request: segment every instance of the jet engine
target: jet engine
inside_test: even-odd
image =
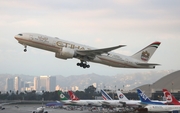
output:
[[[75,53],[74,49],[68,48],[63,47],[61,51],[59,53],[55,53],[55,57],[63,59],[67,60],[65,59],[74,58],[72,57],[76,54]]]

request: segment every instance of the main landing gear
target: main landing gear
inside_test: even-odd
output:
[[[85,70],[85,68],[89,68],[91,66],[89,65],[88,65],[86,61],[81,61],[81,63],[77,63],[77,66],[83,67]]]
[[[25,45],[24,45],[24,49],[25,47],[24,52],[28,51],[27,50],[27,46]]]

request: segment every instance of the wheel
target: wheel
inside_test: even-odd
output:
[[[83,68],[85,69],[87,65],[85,64],[83,64]]]
[[[81,65],[78,66],[83,67],[83,64],[82,63],[78,63]]]
[[[80,63],[77,63],[77,66],[80,66]]]
[[[24,49],[24,52],[28,51],[26,50],[28,49]]]
[[[91,65],[86,65],[87,68],[91,67],[89,66]]]

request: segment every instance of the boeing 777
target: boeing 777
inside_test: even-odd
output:
[[[55,53],[55,57],[66,60],[72,58],[76,58],[80,60],[80,63],[76,63],[78,64],[76,65],[84,68],[88,68],[91,66],[86,62],[91,62],[98,63],[114,67],[127,68],[155,68],[155,66],[160,64],[152,63],[148,63],[149,60],[153,54],[160,44],[160,42],[155,42],[146,47],[138,52],[131,56],[127,56],[111,52],[111,51],[125,46],[126,45],[120,45],[112,47],[99,49],[96,49],[92,47],[72,42],[63,40],[56,37],[52,37],[44,35],[33,33],[21,33],[13,37],[18,40],[20,44],[24,45],[24,52],[28,51],[27,50],[27,46],[31,46],[37,48],[53,52]]]

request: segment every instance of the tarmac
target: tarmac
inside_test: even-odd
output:
[[[40,104],[14,104],[12,105],[6,105],[2,106],[6,109],[3,110],[0,110],[0,113],[32,113],[33,110],[34,112],[37,108],[43,106]],[[57,108],[56,109],[50,108],[45,108],[45,111],[48,111],[48,113],[114,113],[116,112],[108,111],[90,111],[87,109],[82,111],[79,109],[73,110],[69,110]]]
[[[2,106],[6,109],[3,110],[0,110],[0,113],[31,113],[37,109],[37,108],[43,106],[40,104],[23,104],[25,105],[21,104],[14,104],[12,105],[6,105]],[[57,108],[56,109],[50,108],[45,108],[45,111],[48,111],[48,113],[92,113],[91,111],[87,110],[79,111],[81,110],[69,110]],[[96,113],[96,112],[97,111],[93,112]]]

